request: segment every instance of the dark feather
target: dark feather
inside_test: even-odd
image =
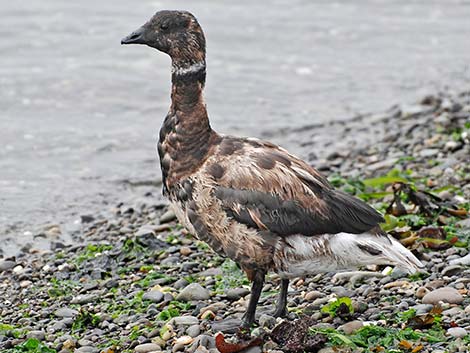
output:
[[[260,228],[249,212],[256,212],[259,216],[259,220],[268,230],[282,236],[301,234],[308,236],[323,234],[333,234],[344,232],[359,234],[370,230],[383,220],[382,216],[370,206],[360,200],[336,190],[326,190],[324,194],[324,209],[320,210],[304,208],[295,200],[284,200],[277,195],[253,190],[241,190],[223,187],[217,187],[214,194],[221,202],[228,215],[240,222],[254,228]]]

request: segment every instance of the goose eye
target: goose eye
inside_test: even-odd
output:
[[[160,29],[164,31],[168,29],[169,28],[168,24],[161,24],[160,27]]]

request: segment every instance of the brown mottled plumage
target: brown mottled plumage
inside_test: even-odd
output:
[[[170,55],[172,62],[172,104],[161,129],[158,145],[165,195],[170,199],[179,220],[189,231],[208,244],[218,253],[234,260],[242,267],[253,282],[252,293],[244,320],[244,325],[251,325],[255,318],[255,311],[267,271],[274,271],[281,276],[281,289],[275,316],[286,314],[286,300],[289,278],[371,264],[395,264],[412,272],[422,265],[411,253],[381,230],[378,224],[383,221],[382,216],[364,202],[333,188],[326,179],[308,164],[272,143],[253,139],[219,135],[211,129],[202,93],[205,82],[205,41],[203,31],[193,15],[183,11],[160,11],[138,30],[122,40],[122,44],[146,44]]]

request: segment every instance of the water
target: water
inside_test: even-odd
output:
[[[227,133],[259,136],[289,126],[298,126],[350,117],[358,113],[385,109],[393,103],[413,102],[425,93],[434,92],[449,86],[457,90],[467,87],[470,80],[470,1],[464,1],[310,1],[306,0],[261,2],[243,1],[113,1],[0,1],[2,23],[0,29],[0,239],[11,237],[20,242],[24,241],[23,232],[39,224],[75,219],[81,214],[100,210],[129,192],[122,180],[156,180],[159,176],[154,149],[157,132],[169,104],[170,60],[164,55],[144,46],[120,46],[120,39],[141,25],[158,9],[187,9],[196,14],[205,31],[208,43],[208,70],[206,99],[214,128]],[[276,134],[276,143],[284,144],[283,134]]]

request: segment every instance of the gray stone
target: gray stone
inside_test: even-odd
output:
[[[339,297],[351,297],[355,295],[355,293],[353,290],[347,289],[341,286],[335,286],[331,288],[331,292],[334,293]]]
[[[422,157],[427,158],[436,156],[439,152],[439,149],[430,148],[428,149],[424,149],[419,152],[419,155]]]
[[[189,326],[186,330],[186,334],[191,337],[197,337],[200,333],[200,326],[196,324]]]
[[[427,313],[431,311],[433,307],[433,305],[431,304],[419,304],[412,307],[416,312],[416,315],[422,315]]]
[[[358,320],[354,320],[338,327],[340,328],[338,329],[342,330],[345,334],[349,335],[353,333],[363,327],[363,322],[362,322]]]
[[[158,303],[162,301],[164,296],[164,294],[158,290],[152,290],[145,293],[144,294],[142,298],[144,300],[148,300],[154,303]]]
[[[189,283],[186,279],[182,278],[180,278],[174,283],[173,283],[172,287],[176,289],[180,289],[186,287]]]
[[[226,295],[227,299],[232,300],[237,300],[243,297],[244,297],[250,293],[250,290],[245,288],[231,288],[227,290]]]
[[[305,294],[305,300],[308,301],[312,301],[314,300],[325,296],[322,292],[313,290]]]
[[[155,351],[160,351],[161,349],[162,348],[158,345],[154,343],[144,343],[146,344],[141,344],[136,346],[133,350],[137,353],[145,353]]]
[[[462,265],[466,266],[470,265],[470,252],[469,254],[463,257],[459,258],[449,261],[449,264],[452,265]]]
[[[458,338],[462,338],[469,334],[468,333],[464,328],[458,327],[452,327],[447,330],[447,334],[454,337]]]
[[[442,287],[444,288],[439,288],[428,293],[423,297],[422,302],[425,304],[438,304],[440,301],[452,304],[458,304],[462,303],[464,299],[462,295],[454,288],[450,287]]]
[[[85,295],[79,295],[73,298],[70,303],[73,304],[85,304],[93,302],[98,300],[98,295],[94,294],[89,294]]]
[[[450,277],[458,274],[464,271],[464,269],[462,266],[458,265],[448,265],[450,266],[446,266],[441,272],[443,276],[448,276]]]
[[[7,260],[0,260],[0,272],[8,270],[13,268],[17,264],[13,261]]]
[[[169,323],[172,324],[179,326],[180,325],[186,326],[195,325],[199,324],[199,320],[196,317],[192,316],[179,316],[171,319]]]
[[[210,298],[210,294],[208,290],[202,287],[200,284],[196,283],[191,283],[180,292],[176,298],[176,300],[183,301],[203,300],[207,300]]]
[[[59,317],[73,317],[77,315],[78,313],[78,311],[73,309],[67,308],[58,308],[53,314]]]
[[[136,237],[139,237],[144,236],[150,234],[154,235],[155,233],[155,226],[148,225],[144,225],[139,228],[139,229],[135,234]]]
[[[262,314],[259,319],[259,326],[262,327],[272,328],[273,327],[276,325],[276,320],[273,316],[265,314]]]
[[[187,350],[190,353],[194,353],[199,347],[203,347],[207,349],[210,349],[215,348],[215,341],[214,337],[207,335],[202,334],[202,335],[197,336],[191,345]]]
[[[168,223],[176,219],[176,216],[173,210],[170,209],[164,213],[160,218],[160,222],[161,224],[166,223]]]
[[[196,275],[200,277],[213,277],[219,275],[223,275],[223,273],[222,269],[218,268],[210,268],[204,271],[197,273]]]
[[[40,341],[43,341],[45,338],[45,332],[43,331],[37,330],[33,330],[35,331],[31,331],[27,334],[27,338],[32,338],[36,339]]]
[[[74,353],[97,353],[101,351],[97,348],[90,346],[84,346],[74,350]]]

